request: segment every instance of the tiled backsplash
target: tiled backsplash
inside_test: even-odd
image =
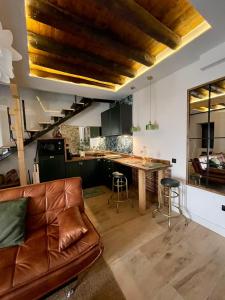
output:
[[[101,137],[95,138],[91,138],[90,141],[90,145],[92,149],[101,150],[108,150],[125,153],[132,153],[133,149],[133,136],[123,135],[121,136]]]
[[[132,153],[133,149],[133,137],[128,135],[124,135],[120,136],[116,136],[106,137],[106,149],[119,152],[128,153]]]

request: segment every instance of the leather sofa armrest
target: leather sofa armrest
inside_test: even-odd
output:
[[[211,168],[209,168],[209,174],[220,175],[221,176],[225,176],[225,169]],[[207,174],[207,171],[206,172]]]

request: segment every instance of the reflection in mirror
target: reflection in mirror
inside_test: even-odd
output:
[[[190,90],[188,95],[189,113],[188,142],[188,180],[189,184],[193,184],[205,188],[212,189],[225,194],[225,78],[224,78]]]

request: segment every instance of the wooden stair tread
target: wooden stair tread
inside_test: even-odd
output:
[[[49,121],[45,121],[47,122],[39,122],[38,124],[42,125],[42,124],[46,125],[44,124],[53,124]]]
[[[64,117],[62,116],[51,116],[51,121],[52,119],[55,123],[56,122],[62,119]]]
[[[74,109],[70,108],[64,108],[66,109],[62,109],[62,111],[74,111]]]
[[[41,130],[39,129],[31,129],[27,130],[27,132],[39,132]]]

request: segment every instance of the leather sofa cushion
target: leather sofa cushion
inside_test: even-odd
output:
[[[4,201],[0,202],[0,248],[13,246],[21,244],[24,240],[25,234],[25,220],[27,208],[28,198],[20,198],[12,201]]]
[[[82,197],[81,178],[68,178],[39,184],[30,185],[22,187],[8,189],[0,191],[0,202],[2,201],[11,200],[22,197],[31,197],[28,204],[27,215],[27,220],[26,229],[30,232],[47,225],[57,225],[57,215],[65,209],[73,206],[78,205],[81,212],[85,211]]]
[[[58,221],[59,229],[59,251],[62,251],[75,242],[81,238],[83,234],[85,234],[88,230],[83,221],[78,206],[74,206],[67,209],[62,212],[59,213],[57,217]]]
[[[24,244],[8,248],[4,248],[0,249],[0,274],[4,274],[0,279],[0,296],[10,290],[10,292],[17,288],[33,282],[35,279],[39,279],[46,275],[58,270],[62,267],[68,265],[78,259],[85,255],[100,242],[100,237],[89,220],[85,213],[82,213],[82,218],[88,230],[86,234],[79,240],[60,253],[58,247],[59,229],[57,225],[49,225],[41,228],[29,234]]]

